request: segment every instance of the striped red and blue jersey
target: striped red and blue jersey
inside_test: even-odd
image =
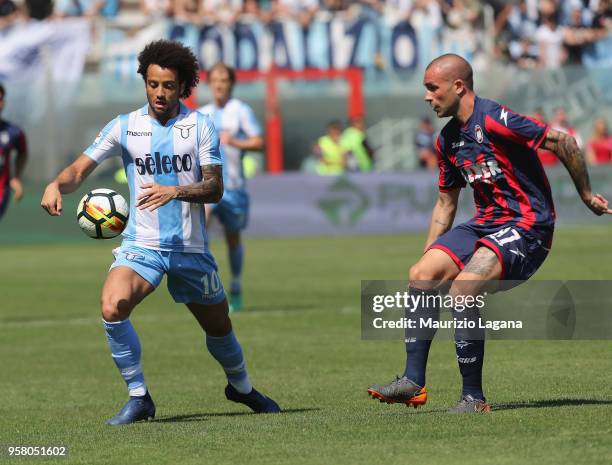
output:
[[[0,206],[5,200],[5,196],[8,196],[9,183],[11,176],[10,170],[11,162],[11,154],[15,151],[21,153],[26,151],[26,138],[24,132],[18,127],[6,121],[0,119]]]
[[[519,114],[493,101],[475,97],[473,113],[464,126],[454,117],[442,130],[437,141],[439,165],[439,189],[443,192],[470,184],[474,192],[476,213],[469,223],[493,229],[503,225],[512,225],[527,231],[534,230],[541,234],[553,233],[555,213],[550,186],[537,152],[549,130],[548,126],[536,120]]]

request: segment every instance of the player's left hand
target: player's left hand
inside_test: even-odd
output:
[[[16,201],[20,201],[23,196],[23,187],[21,182],[20,179],[16,178],[12,178],[10,181],[10,188],[12,189],[14,193],[14,197]]]
[[[141,210],[148,209],[149,211],[153,211],[176,198],[176,186],[165,186],[153,183],[149,183],[141,186],[143,191],[137,198],[137,207]]]
[[[584,201],[588,208],[596,214],[596,215],[600,216],[604,214],[612,214],[612,209],[609,208],[608,200],[599,194],[593,194],[588,198],[584,200]]]

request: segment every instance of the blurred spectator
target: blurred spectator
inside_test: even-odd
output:
[[[588,143],[587,148],[587,159],[589,163],[594,165],[601,164],[607,164],[612,163],[612,136],[609,131],[607,121],[604,117],[599,117],[594,121],[592,137]]]
[[[242,13],[246,15],[250,15],[253,17],[258,18],[260,15],[260,2],[257,0],[244,0],[242,8]]]
[[[601,36],[605,36],[606,32],[612,29],[612,0],[599,0],[594,17],[592,21],[592,27],[598,30],[601,34]]]
[[[430,170],[434,170],[438,169],[438,161],[435,144],[436,144],[434,127],[430,118],[426,116],[422,116],[419,127],[415,135],[414,144],[420,167]]]
[[[582,64],[582,53],[584,45],[592,41],[592,33],[585,23],[583,21],[582,6],[579,4],[573,6],[571,11],[568,25],[563,29],[564,42],[567,52],[567,60],[568,64]]]
[[[38,20],[43,20],[49,17],[53,12],[53,0],[25,0],[26,7],[28,15],[30,18]]]
[[[541,23],[536,32],[535,37],[538,48],[538,62],[539,66],[547,68],[558,68],[566,61],[566,53],[563,44],[563,32],[558,23],[557,14],[558,16],[557,5],[553,0],[541,0],[540,7]]]
[[[152,19],[158,19],[171,16],[173,11],[172,0],[140,0],[140,10],[142,14]]]
[[[601,21],[597,17],[598,27],[591,27],[591,24],[586,22],[584,18],[584,10],[581,4],[576,2],[571,10],[568,26],[564,28],[564,43],[568,53],[568,64],[582,64],[583,60],[582,54],[585,48],[606,35],[608,32],[600,27]]]
[[[346,10],[348,6],[348,2],[345,0],[323,0],[322,8],[327,11],[334,13],[339,12]]]
[[[424,28],[428,28],[432,30],[436,30],[442,26],[443,21],[439,3],[435,0],[414,0],[414,4],[410,16],[410,21],[413,27],[418,30]]]
[[[559,164],[559,160],[555,153],[541,148],[536,151],[541,162],[545,166],[551,166]],[[543,123],[548,124],[546,115],[541,107],[538,107],[534,112],[534,118]]]
[[[316,167],[316,172],[320,175],[336,175],[341,174],[347,169],[348,154],[348,150],[341,142],[342,127],[340,121],[332,121],[327,126],[327,134],[319,138],[317,143],[314,148],[314,151],[319,160]]]
[[[272,19],[280,20],[287,17],[298,21],[303,28],[307,28],[310,24],[315,14],[319,8],[319,0],[271,0],[271,9]]]
[[[552,128],[557,130],[568,134],[575,138],[579,148],[583,150],[583,141],[579,133],[569,122],[568,118],[567,113],[563,107],[557,107],[554,112],[553,117],[549,123]]]
[[[4,29],[12,24],[17,20],[18,16],[18,12],[17,8],[15,4],[12,0],[0,0],[0,30]]]
[[[414,0],[386,0],[384,6],[383,14],[387,23],[393,25],[397,23],[405,21],[409,21],[412,11],[414,3]]]
[[[175,21],[183,23],[190,23],[198,25],[202,25],[204,18],[204,2],[197,0],[173,0],[172,13]]]
[[[55,7],[55,16],[60,17],[79,17],[83,16],[91,18],[98,16],[109,18],[116,17],[119,11],[120,4],[119,0],[57,0]]]
[[[224,23],[230,25],[235,23],[242,12],[244,5],[242,0],[203,0],[203,11],[205,22]],[[252,4],[248,6],[252,8]]]
[[[495,26],[496,35],[498,38],[498,46],[502,47],[502,52],[507,54],[510,60],[516,63],[523,68],[531,68],[535,66],[538,54],[538,48],[534,41],[537,28],[537,14],[535,18],[530,15],[528,4],[526,0],[520,0],[515,3],[509,3],[501,12],[496,19]]]
[[[367,141],[365,130],[365,121],[363,117],[350,119],[350,126],[343,131],[341,139],[341,145],[348,150],[351,163],[357,170],[364,172],[371,171],[373,167],[373,151]]]
[[[480,2],[475,0],[441,0],[440,2],[444,16],[445,22],[447,26],[453,29],[460,29],[473,32],[480,15]]]

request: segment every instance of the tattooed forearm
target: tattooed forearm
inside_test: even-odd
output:
[[[198,203],[216,203],[221,200],[224,191],[221,165],[207,165],[202,168],[202,181],[188,185],[177,187],[177,194],[176,199],[189,202]]]
[[[554,152],[564,165],[570,174],[578,192],[583,199],[589,196],[591,192],[589,177],[585,161],[582,153],[573,137],[562,132],[551,129],[547,135],[545,142],[542,146],[543,148]]]

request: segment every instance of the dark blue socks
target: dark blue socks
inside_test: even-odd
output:
[[[405,332],[406,354],[407,352],[406,367],[403,375],[420,386],[424,388],[426,380],[426,367],[431,344],[436,332],[434,328],[421,329],[417,323],[417,328],[413,329],[407,328]],[[434,297],[438,295],[438,291],[427,291],[414,288],[409,288],[409,295],[412,303],[420,296],[419,305],[405,309],[405,317],[418,323],[420,319],[431,318],[438,322],[439,317],[439,307],[434,304],[434,299],[427,296]]]
[[[472,329],[466,328],[460,328],[455,330],[455,340],[457,359],[463,382],[462,396],[471,395],[475,398],[485,400],[482,385],[482,373],[484,356],[485,330],[478,327],[479,315],[479,311],[471,309],[460,312],[454,311],[453,316],[459,321],[467,320],[469,322],[473,321],[476,327]]]

